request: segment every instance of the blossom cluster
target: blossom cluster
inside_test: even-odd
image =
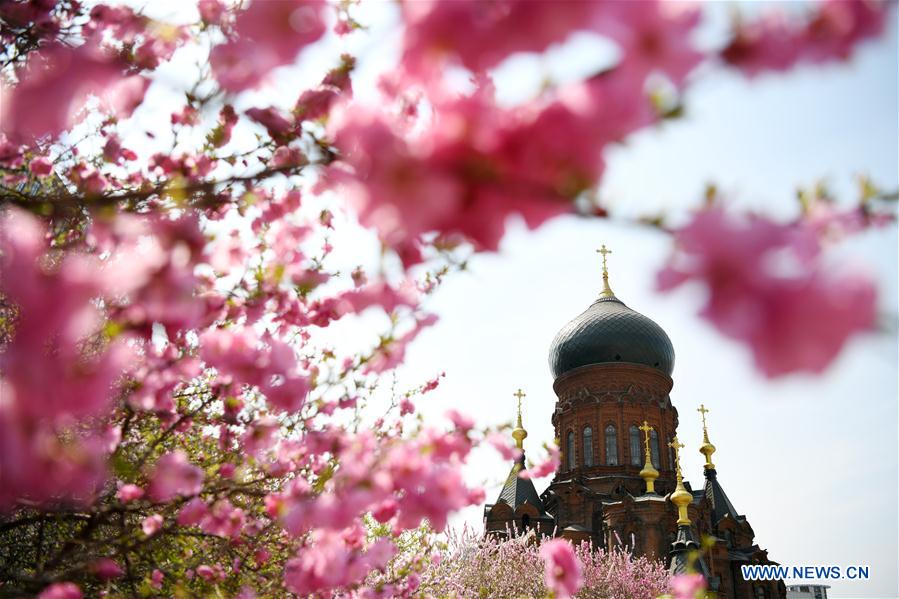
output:
[[[574,545],[561,538],[537,542],[533,533],[504,540],[493,537],[483,538],[469,530],[451,533],[446,548],[434,548],[419,574],[419,589],[428,596],[481,597],[546,597],[552,592],[554,597],[653,599],[665,593],[669,587],[669,578],[663,564],[618,549],[604,550],[585,543]]]

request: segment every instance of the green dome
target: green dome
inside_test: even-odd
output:
[[[586,310],[563,327],[552,342],[549,355],[550,367],[554,378],[558,378],[567,372],[583,366],[616,362],[640,364],[655,368],[670,376],[674,365],[674,351],[671,341],[663,329],[649,318],[629,308],[614,296],[599,298]]]

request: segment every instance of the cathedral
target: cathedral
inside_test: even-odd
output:
[[[549,358],[557,399],[552,421],[561,452],[561,463],[548,487],[539,494],[531,480],[518,476],[525,467],[522,443],[527,435],[521,422],[521,390],[516,394],[519,402],[518,423],[512,434],[523,455],[514,463],[497,501],[484,507],[485,533],[502,537],[534,531],[538,539],[557,535],[578,543],[587,541],[598,547],[628,546],[638,555],[665,561],[671,573],[698,572],[705,577],[710,591],[717,597],[743,599],[779,599],[787,596],[783,581],[750,582],[742,579],[741,564],[774,564],[754,540],[754,532],[745,515],[738,514],[719,481],[712,456],[716,449],[709,440],[705,406],[697,408],[703,423],[704,484],[695,490],[682,476],[678,454],[684,446],[677,437],[678,412],[668,396],[673,386],[674,348],[662,327],[624,304],[610,289],[606,258],[610,251],[602,246],[603,289],[595,302],[561,329],[551,344]]]

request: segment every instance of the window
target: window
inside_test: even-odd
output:
[[[633,465],[640,466],[643,458],[641,448],[640,430],[636,425],[632,425],[629,430],[630,462]]]
[[[655,468],[659,469],[661,468],[659,456],[659,444],[657,432],[653,429],[650,433],[650,447],[651,457],[652,463]]]
[[[588,467],[593,466],[594,462],[593,457],[593,437],[592,428],[588,426],[583,430],[583,460],[584,466]]]
[[[567,461],[569,469],[573,469],[576,467],[575,452],[575,437],[574,432],[569,431],[568,435],[567,444]]]
[[[608,465],[618,465],[617,439],[617,435],[615,426],[610,424],[605,429],[605,441],[606,463]]]

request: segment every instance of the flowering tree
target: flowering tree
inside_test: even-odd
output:
[[[538,544],[533,533],[503,541],[469,530],[457,534],[451,534],[446,543],[423,554],[398,556],[397,562],[414,573],[406,578],[414,580],[414,589],[426,596],[443,597],[545,597],[551,595],[559,599],[570,597],[584,597],[634,599],[653,599],[665,593],[670,585],[664,564],[643,557],[637,558],[619,548],[607,551],[582,544],[575,546],[560,538]]]
[[[354,56],[336,56],[315,87],[294,90],[292,106],[272,105],[253,94],[304,49],[340,35],[366,35],[354,3],[311,0],[200,1],[182,22],[163,22],[123,6],[71,0],[0,0],[2,92],[0,99],[0,375],[0,584],[11,593],[70,598],[100,591],[168,595],[218,592],[245,597],[346,593],[371,595],[409,586],[407,570],[387,567],[407,529],[443,529],[450,513],[484,498],[463,481],[459,468],[481,435],[464,415],[450,413],[447,425],[412,423],[416,397],[437,387],[439,377],[406,390],[385,383],[418,333],[436,321],[421,303],[470,253],[496,250],[509,215],[520,214],[531,228],[567,211],[610,217],[595,194],[606,148],[680,113],[683,92],[703,65],[755,74],[850,57],[855,45],[880,34],[887,6],[875,2],[830,0],[791,14],[737,20],[725,46],[699,50],[689,39],[702,17],[700,9],[652,2],[409,2],[400,4],[403,27],[399,65],[381,77],[379,103],[353,99]],[[723,334],[747,342],[768,376],[825,369],[851,335],[873,328],[876,291],[871,280],[822,268],[822,248],[835,238],[892,220],[884,193],[866,180],[858,204],[842,207],[822,192],[805,194],[802,213],[790,223],[730,211],[712,194],[690,224],[674,232],[678,247],[658,281],[662,290],[693,280],[710,290],[703,313]],[[514,52],[542,52],[578,30],[602,36],[620,48],[617,60],[582,82],[548,85],[538,97],[512,108],[497,104],[489,71]],[[378,268],[336,266],[333,238],[372,231],[382,247]],[[162,119],[154,114],[154,92],[167,86],[183,93],[183,104]],[[191,51],[203,57],[180,85],[160,72]],[[460,90],[446,74],[460,69],[472,75]],[[592,558],[583,554],[586,581],[597,580]],[[372,572],[385,570],[397,579],[370,584]],[[352,339],[333,330],[354,318]],[[655,571],[608,556],[619,567]],[[801,268],[770,264],[778,256]]]

